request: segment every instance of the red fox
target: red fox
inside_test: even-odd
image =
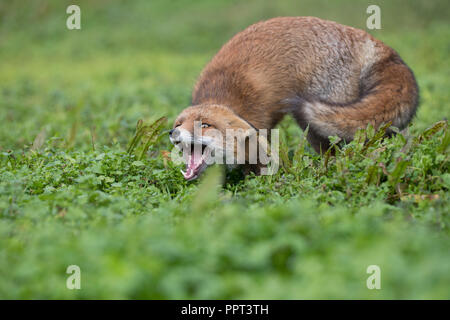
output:
[[[272,129],[287,114],[291,114],[304,131],[308,126],[307,139],[317,152],[326,151],[329,146],[328,136],[338,136],[346,141],[351,141],[356,130],[371,124],[376,128],[389,122],[401,130],[409,123],[415,114],[418,103],[418,87],[413,73],[394,50],[364,31],[314,17],[280,17],[257,23],[238,33],[224,45],[203,70],[193,90],[192,105],[184,110],[176,119],[171,134],[171,140],[174,145],[200,143],[193,140],[194,121],[201,122],[202,145],[224,149],[223,141],[216,141],[209,133],[214,129],[225,134],[226,129]],[[187,180],[195,179],[206,167],[202,148],[199,154],[192,151],[187,162],[187,171],[183,174]]]

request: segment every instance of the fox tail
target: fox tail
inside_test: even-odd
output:
[[[307,123],[320,135],[324,137],[333,136],[339,136],[347,141],[351,141],[356,131],[361,128],[366,128],[369,123],[375,128],[379,128],[383,124],[391,122],[393,126],[403,130],[415,115],[418,104],[418,87],[412,72],[397,55],[387,60],[381,61],[375,64],[361,76],[360,84],[361,92],[360,98],[354,102],[342,105],[318,101],[312,102],[305,102],[303,108],[303,114]]]

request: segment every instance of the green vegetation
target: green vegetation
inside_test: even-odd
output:
[[[449,212],[449,155],[450,133],[446,119],[450,114],[450,28],[449,1],[207,1],[75,1],[82,9],[82,30],[66,30],[66,7],[74,2],[36,0],[26,4],[22,1],[2,1],[0,9],[0,298],[50,299],[91,298],[239,298],[300,299],[307,298],[420,299],[450,299]],[[282,165],[276,176],[239,178],[239,172],[223,173],[219,167],[209,169],[200,181],[185,183],[178,168],[164,156],[171,147],[166,133],[178,112],[189,104],[191,88],[203,66],[231,35],[255,21],[282,15],[313,15],[365,29],[366,6],[377,3],[382,9],[382,29],[372,33],[396,49],[416,74],[421,90],[421,107],[409,131],[384,140],[370,127],[349,144],[336,149],[336,156],[320,157],[314,153],[291,118],[282,121]],[[66,269],[70,264],[81,267],[81,290],[66,289]],[[381,290],[368,290],[366,284],[368,265],[381,267]],[[139,119],[141,128],[150,133],[130,147]]]

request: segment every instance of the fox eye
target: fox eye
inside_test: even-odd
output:
[[[211,125],[206,123],[202,123],[201,128],[207,128],[211,126]]]

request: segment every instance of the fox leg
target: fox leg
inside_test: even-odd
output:
[[[307,122],[305,117],[302,111],[301,105],[300,105],[292,111],[292,115],[302,130],[304,131],[308,128],[307,140],[317,153],[321,154],[325,153],[328,149],[330,145],[329,139],[319,134],[319,130],[312,124]]]

